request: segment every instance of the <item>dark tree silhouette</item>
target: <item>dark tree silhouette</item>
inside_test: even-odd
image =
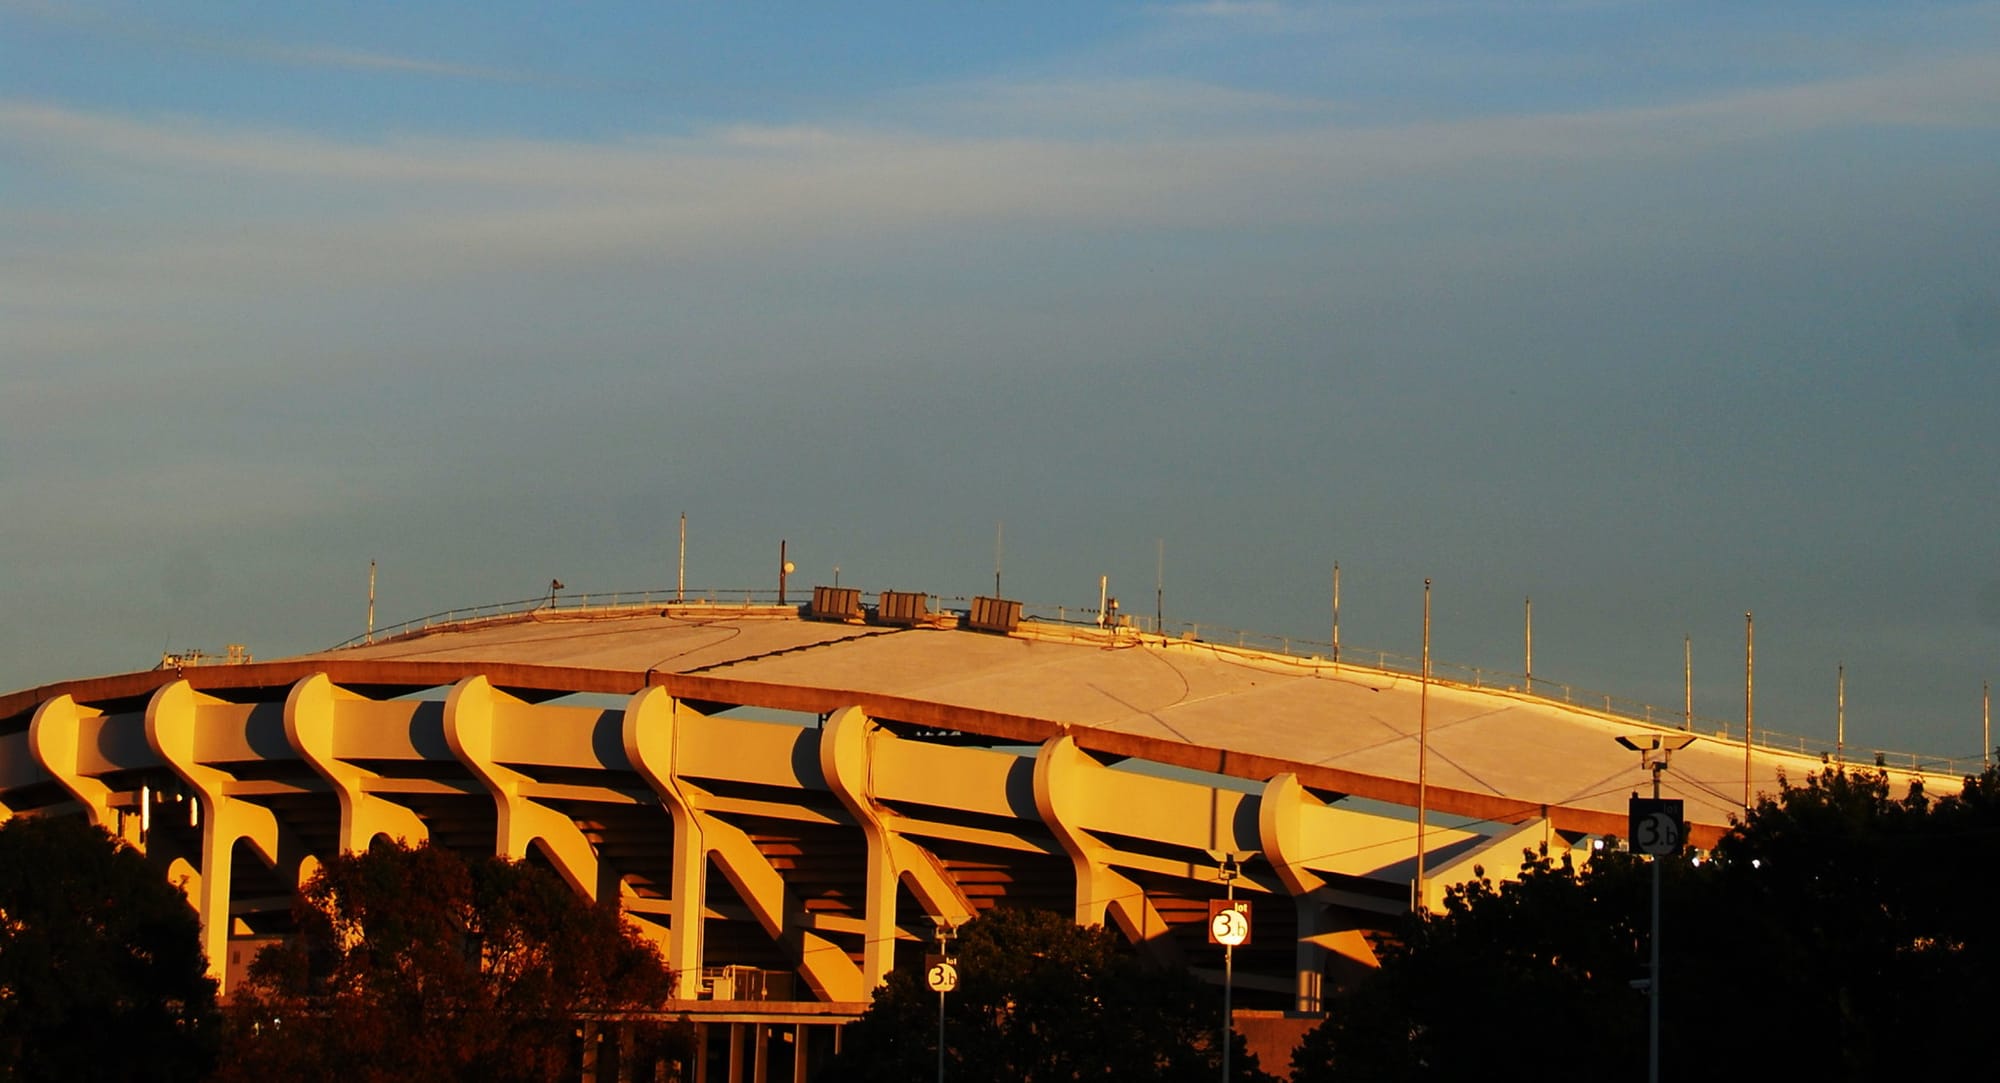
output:
[[[1882,772],[1827,769],[1760,801],[1699,866],[1685,857],[1664,865],[1662,1075],[1685,1079],[1704,1072],[1734,1079],[1800,1074],[1840,1080],[1884,1077],[1921,1062],[1926,1070],[1982,1077],[1990,1065],[1984,1028],[2000,995],[2000,952],[1991,917],[1993,893],[2000,882],[2000,772],[1967,779],[1962,793],[1932,800],[1920,788],[1896,798]],[[1497,885],[1483,879],[1450,891],[1444,911],[1408,921],[1378,971],[1342,1000],[1293,1055],[1296,1081],[1437,1079],[1531,1071],[1537,1080],[1635,1078],[1644,1072],[1646,998],[1628,983],[1645,976],[1651,869],[1640,858],[1608,853],[1578,871],[1531,854],[1519,882]]]
[[[9,1083],[82,1079],[195,1080],[212,1066],[218,1031],[215,984],[206,974],[197,918],[186,898],[138,853],[79,818],[14,818],[0,825],[0,1080]]]
[[[955,949],[961,977],[959,988],[946,997],[946,1076],[956,1083],[1043,1083],[1058,1080],[1214,1080],[1220,1072],[1220,992],[1183,971],[1143,966],[1118,935],[1102,928],[1080,928],[1062,915],[1041,911],[996,908],[960,929]],[[868,1014],[848,1027],[841,1054],[822,1078],[835,1081],[903,1081],[935,1077],[938,995],[927,988],[920,962],[913,951],[877,993]],[[1239,1083],[1268,1080],[1237,1035],[1232,1056],[1232,1076]]]
[[[546,870],[490,857],[468,863],[446,849],[425,845],[412,850],[379,844],[366,853],[333,858],[304,887],[296,909],[299,935],[261,954],[229,1009],[230,1037],[221,1080],[551,1080],[575,1077],[584,1052],[580,1042],[601,1023],[657,1008],[670,992],[669,974],[655,949],[626,927],[613,906],[588,904]],[[639,1059],[673,1055],[684,1034],[661,1023],[637,1026]]]

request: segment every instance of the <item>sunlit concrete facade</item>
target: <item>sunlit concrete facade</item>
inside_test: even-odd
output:
[[[56,684],[0,698],[0,814],[82,814],[141,848],[198,908],[211,967],[227,980],[231,940],[283,934],[293,891],[323,857],[387,838],[545,862],[582,895],[615,902],[676,970],[676,1010],[715,1027],[738,1070],[804,1072],[833,1040],[824,1025],[852,1017],[898,960],[926,950],[937,925],[958,925],[992,905],[1038,905],[1116,927],[1144,951],[1220,979],[1220,953],[1205,940],[1207,902],[1224,894],[1217,854],[1244,855],[1235,891],[1252,902],[1253,940],[1236,958],[1238,1004],[1314,1013],[1333,984],[1374,963],[1374,932],[1412,904],[1420,732],[1426,735],[1423,899],[1434,906],[1450,883],[1515,869],[1524,850],[1581,846],[1591,834],[1622,832],[1624,800],[1647,776],[1615,739],[1647,727],[1504,690],[1421,684],[1410,676],[1111,630],[1025,627],[1011,634],[807,621],[788,608],[687,606],[555,617],[530,614],[277,662],[151,671]],[[1667,786],[1688,799],[1692,833],[1712,840],[1739,804],[1748,773],[1762,790],[1818,765],[1710,738],[1677,757]]]

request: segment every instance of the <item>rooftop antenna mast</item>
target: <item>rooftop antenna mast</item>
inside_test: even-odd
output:
[[[1420,912],[1425,908],[1425,855],[1427,808],[1428,716],[1428,692],[1431,675],[1430,649],[1431,627],[1431,579],[1427,577],[1424,582],[1422,654],[1420,683],[1419,748],[1416,853],[1413,911]]]
[[[1339,615],[1340,611],[1340,570],[1339,563],[1335,561],[1332,568],[1332,627],[1331,658],[1336,669],[1340,661]]]
[[[1844,719],[1845,697],[1844,663],[1840,663],[1837,667],[1836,737],[1835,759],[1837,764],[1844,765]]]
[[[1745,747],[1743,805],[1746,810],[1751,807],[1752,795],[1752,752],[1754,732],[1754,619],[1752,613],[1746,611],[1745,670],[1745,714],[1744,741]]]

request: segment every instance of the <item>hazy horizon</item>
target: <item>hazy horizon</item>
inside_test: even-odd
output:
[[[1436,659],[1518,673],[1524,597],[1533,597],[1536,676],[1676,708],[1691,635],[1698,715],[1741,720],[1744,613],[1756,613],[1758,728],[1832,738],[1836,668],[1845,665],[1850,745],[1973,756],[2000,640],[2000,3],[1277,3],[719,8],[701,5],[262,8],[0,1],[0,690],[151,667],[163,650],[245,644],[261,659],[321,649],[363,630],[368,561],[380,560],[379,623],[540,593],[672,586],[678,515],[689,515],[689,585],[774,588],[779,539],[811,582],[970,595],[991,588],[996,523],[1005,522],[1005,593],[1035,604],[1094,606],[1100,574],[1129,613],[1150,615],[1162,541],[1166,619],[1326,640],[1332,564],[1342,566],[1342,644],[1416,654],[1424,577],[1432,578]]]

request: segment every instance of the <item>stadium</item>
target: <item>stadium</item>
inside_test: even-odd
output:
[[[1247,901],[1252,933],[1232,960],[1239,1027],[1282,1053],[1338,988],[1375,963],[1381,932],[1414,905],[1437,907],[1451,884],[1517,869],[1524,850],[1585,851],[1625,833],[1628,797],[1653,785],[1683,802],[1691,845],[1710,846],[1754,795],[1822,767],[1829,751],[1722,723],[1529,679],[1303,643],[1191,630],[1173,636],[1096,610],[1028,610],[1011,600],[820,586],[808,604],[684,592],[543,599],[438,616],[317,653],[279,659],[169,657],[156,669],[57,682],[0,696],[0,816],[83,815],[141,849],[199,910],[210,966],[227,991],[258,947],[287,932],[294,889],[324,857],[392,838],[545,863],[582,895],[616,904],[662,951],[677,977],[672,1011],[699,1026],[697,1078],[806,1078],[892,967],[935,949],[936,934],[995,906],[1037,906],[1117,928],[1143,953],[1222,983],[1224,951],[1207,936],[1212,902]],[[1856,758],[1949,791],[1962,765],[1866,752]]]

